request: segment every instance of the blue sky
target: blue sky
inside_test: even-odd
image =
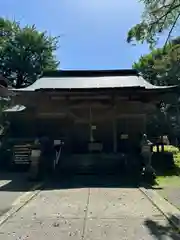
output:
[[[57,35],[61,36],[60,41],[60,47],[57,52],[57,58],[61,61],[60,68],[63,69],[112,69],[131,68],[133,62],[137,60],[142,55],[149,52],[148,47],[145,45],[132,46],[126,43],[127,30],[140,21],[140,17],[143,9],[138,0],[129,0],[125,1],[121,0],[29,0],[31,1],[23,0],[0,0],[0,16],[20,21],[22,25],[28,24],[30,25],[35,24],[37,28],[41,31],[47,30],[49,34],[57,36]]]

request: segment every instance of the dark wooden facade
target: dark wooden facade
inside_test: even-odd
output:
[[[172,96],[177,88],[175,87],[156,87],[148,83],[143,79],[133,70],[114,70],[110,71],[61,71],[53,73],[50,77],[45,77],[38,80],[32,85],[24,89],[14,90],[13,105],[24,105],[26,108],[21,111],[12,111],[7,112],[7,116],[11,121],[11,127],[12,135],[19,135],[26,138],[36,138],[39,134],[47,135],[53,139],[64,139],[65,145],[65,151],[69,153],[86,153],[96,149],[96,151],[112,153],[116,153],[135,148],[139,144],[140,134],[146,132],[147,117],[155,112],[157,103]]]
[[[11,123],[14,130],[18,129],[21,136],[28,138],[35,138],[39,134],[44,134],[49,136],[54,139],[64,139],[66,151],[70,153],[86,153],[91,151],[90,147],[90,143],[98,143],[98,151],[114,153],[125,151],[125,142],[128,142],[131,147],[136,146],[140,136],[140,134],[146,132],[146,118],[156,110],[156,103],[161,99],[164,94],[156,94],[156,91],[152,96],[152,92],[135,90],[128,91],[120,89],[122,90],[90,91],[83,92],[73,91],[57,91],[55,90],[38,92],[18,92],[14,100],[14,104],[22,104],[27,107],[24,111],[8,113],[8,118],[12,119]]]

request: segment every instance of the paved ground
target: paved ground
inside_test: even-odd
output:
[[[48,185],[30,202],[3,225],[0,228],[0,239],[7,240],[21,239],[26,240],[36,239],[43,240],[50,239],[57,240],[61,239],[66,240],[71,239],[102,240],[117,240],[121,239],[136,240],[145,239],[149,240],[154,239],[180,239],[172,230],[165,218],[158,211],[142,193],[139,189],[127,186],[115,187],[111,184],[108,186],[90,187],[90,183],[79,186],[81,181],[74,180],[73,182],[64,184],[52,184]]]
[[[158,192],[167,200],[172,204],[179,209],[180,209],[180,186],[172,186],[168,187],[169,186],[165,187],[162,187],[162,189],[159,189]]]
[[[14,173],[0,172],[0,216],[2,215],[9,210],[12,206],[12,205],[16,200],[18,198],[27,191],[35,184],[27,181],[27,177],[26,174],[22,173]]]

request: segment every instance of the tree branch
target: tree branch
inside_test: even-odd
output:
[[[152,15],[156,14],[156,13],[164,8],[166,8],[170,6],[170,4],[166,5],[164,5],[160,7],[159,8],[149,12],[150,16],[152,13]]]
[[[159,8],[152,11],[149,13],[152,14],[159,12],[158,11],[163,9],[164,8],[168,8],[174,3],[169,3],[171,4],[164,5],[160,7]]]
[[[180,16],[180,14],[179,12],[169,32],[164,46],[165,48],[167,44],[173,30]]]
[[[166,20],[169,13],[171,13],[173,4],[175,4],[176,0],[174,0],[171,4],[169,8],[169,12],[165,17],[164,21],[159,30],[159,32],[161,32],[164,24]]]
[[[154,21],[151,23],[149,24],[152,25],[156,24],[165,17],[167,17],[168,13],[169,14],[174,10],[179,7],[180,7],[180,4],[176,5],[175,6],[168,9],[167,12],[160,17],[155,21]],[[175,1],[176,0],[174,0],[173,4]]]

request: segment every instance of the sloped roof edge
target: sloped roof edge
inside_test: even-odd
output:
[[[75,89],[73,90],[94,89],[98,89],[125,88],[141,88],[149,90],[170,89],[176,88],[179,86],[157,86],[153,85],[146,81],[143,77],[139,75],[137,71],[132,69],[127,69],[125,70],[88,70],[64,71],[62,70],[58,71],[54,71],[46,73],[40,78],[31,85],[25,88],[18,89],[14,89],[14,91],[26,91],[51,90],[70,90]]]
[[[23,105],[16,105],[11,107],[10,107],[2,111],[6,113],[13,112],[21,112],[25,110],[27,108]]]

